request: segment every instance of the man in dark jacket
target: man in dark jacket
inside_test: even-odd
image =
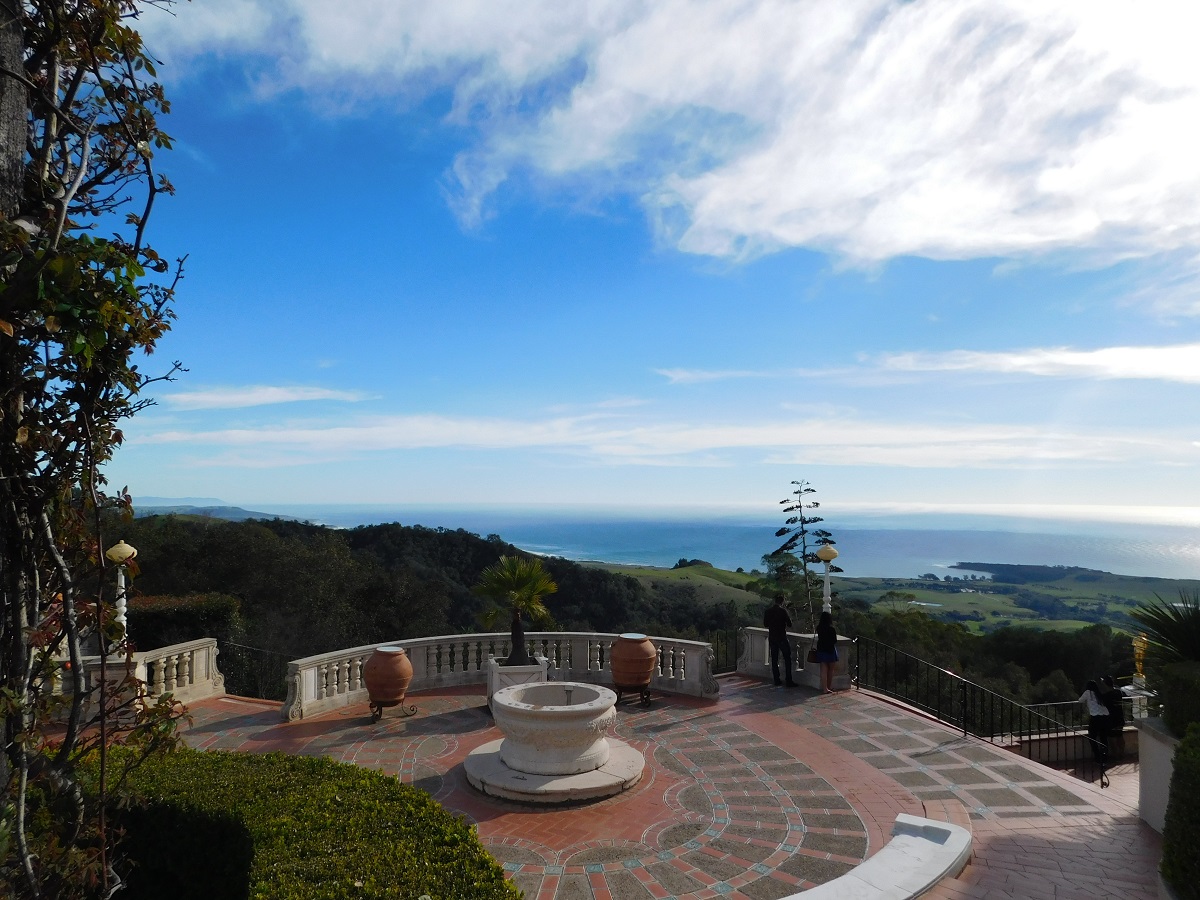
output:
[[[1125,713],[1123,702],[1124,696],[1121,690],[1117,688],[1111,675],[1104,675],[1100,682],[1101,700],[1108,710],[1109,746],[1109,758],[1122,759],[1125,751],[1124,745]]]
[[[775,595],[774,604],[764,612],[763,626],[767,629],[773,679],[776,686],[781,685],[779,658],[782,653],[785,666],[786,678],[786,686],[791,687],[797,686],[792,677],[793,668],[791,647],[786,633],[792,626],[792,621],[784,605],[784,595],[780,593]]]

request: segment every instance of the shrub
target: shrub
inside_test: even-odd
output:
[[[239,602],[235,597],[218,593],[204,593],[182,596],[148,596],[136,597],[131,600],[127,614],[131,639],[139,650],[153,649],[207,637],[213,637],[227,641],[237,636],[242,630]]]
[[[1162,874],[1181,900],[1197,900],[1200,896],[1200,856],[1196,855],[1195,838],[1200,832],[1200,725],[1192,724],[1176,751],[1168,805],[1163,832]]]
[[[122,846],[131,869],[127,897],[184,900],[237,896],[263,900],[314,900],[394,898],[517,898],[520,891],[504,880],[502,868],[483,849],[469,823],[450,814],[425,793],[378,772],[319,758],[182,750],[144,764],[131,778],[132,804],[115,815],[127,833]]]
[[[1186,734],[1191,723],[1200,722],[1200,662],[1187,661],[1165,665],[1157,671],[1155,680],[1163,702],[1163,722],[1174,735],[1181,737]]]

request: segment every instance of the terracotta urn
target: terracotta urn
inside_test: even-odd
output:
[[[380,646],[374,650],[363,666],[362,674],[372,705],[396,705],[402,702],[413,677],[413,669],[405,650],[398,646]]]
[[[657,650],[654,644],[645,634],[635,633],[626,633],[618,636],[610,648],[610,660],[613,683],[617,688],[641,690],[649,686],[657,664]]]

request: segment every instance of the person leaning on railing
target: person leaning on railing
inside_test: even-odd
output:
[[[1088,735],[1095,760],[1103,765],[1107,761],[1108,715],[1108,709],[1101,698],[1099,687],[1095,680],[1089,680],[1079,701],[1085,708],[1089,716]]]
[[[1111,743],[1111,751],[1113,756],[1118,759],[1124,757],[1124,741],[1125,715],[1123,703],[1124,694],[1115,686],[1114,680],[1111,675],[1105,675],[1101,680],[1101,699],[1107,710],[1108,716],[1107,720],[1108,738]]]

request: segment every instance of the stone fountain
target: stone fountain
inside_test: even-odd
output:
[[[487,795],[526,802],[548,804],[597,799],[614,795],[635,785],[640,780],[645,762],[641,752],[606,734],[615,720],[616,694],[606,687],[578,682],[549,682],[509,686],[499,690],[492,696],[492,713],[504,739],[489,742],[471,752],[463,763],[469,783]]]

